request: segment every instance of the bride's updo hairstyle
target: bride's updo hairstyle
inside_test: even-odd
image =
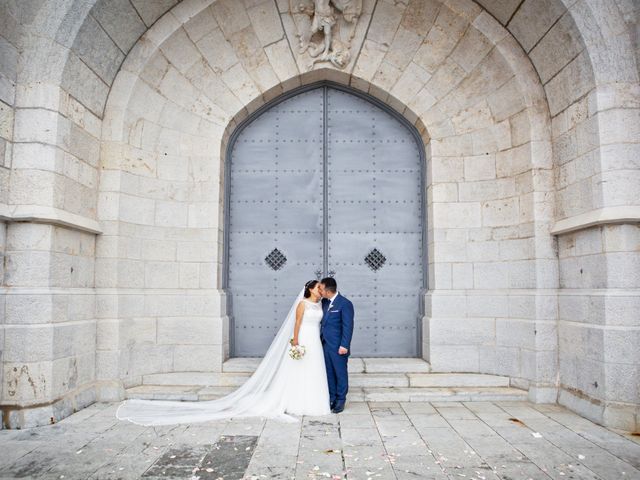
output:
[[[308,281],[305,285],[304,292],[304,298],[309,298],[311,295],[310,289],[311,291],[319,282],[316,280],[310,280],[312,281]]]

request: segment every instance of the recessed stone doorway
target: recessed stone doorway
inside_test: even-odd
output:
[[[234,133],[228,150],[227,187],[227,285],[231,300],[232,324],[232,356],[256,357],[263,355],[283,322],[296,295],[307,280],[335,274],[341,292],[353,301],[357,313],[352,348],[354,355],[373,357],[416,357],[420,355],[422,310],[420,300],[425,284],[424,146],[416,129],[403,118],[372,98],[337,85],[322,83],[295,90],[265,106],[244,122]]]

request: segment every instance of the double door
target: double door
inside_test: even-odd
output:
[[[232,355],[237,356],[262,356],[276,334],[296,295],[308,280],[329,275],[335,276],[339,291],[355,304],[355,326],[351,348],[353,356],[410,357],[419,354],[420,294],[423,288],[423,173],[420,148],[412,132],[393,115],[361,97],[327,85],[303,92],[279,102],[252,119],[232,141],[229,166],[227,284],[230,301]]]

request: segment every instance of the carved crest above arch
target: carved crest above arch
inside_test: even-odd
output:
[[[298,53],[302,55],[307,54],[310,59],[309,70],[317,63],[329,62],[337,68],[344,69],[351,59],[351,44],[355,34],[357,24],[362,12],[362,0],[290,0],[290,12],[296,26],[298,41]]]

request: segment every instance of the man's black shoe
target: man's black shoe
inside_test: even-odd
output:
[[[332,409],[332,413],[339,413],[343,411],[345,407],[345,402],[343,402],[337,401],[333,407]]]

